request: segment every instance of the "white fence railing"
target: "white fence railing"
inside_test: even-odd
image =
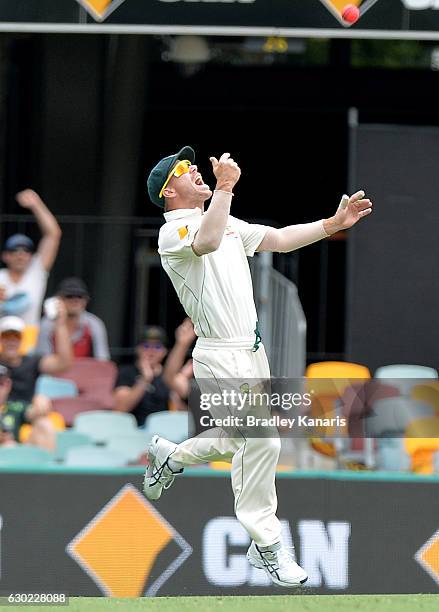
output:
[[[272,267],[272,253],[261,253],[253,258],[251,263],[255,300],[259,318],[259,323],[263,342],[269,358],[272,377],[279,377],[298,378],[304,376],[306,361],[306,320],[295,284]]]

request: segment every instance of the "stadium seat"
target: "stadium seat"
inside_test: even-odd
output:
[[[20,445],[9,447],[0,447],[0,465],[26,465],[47,464],[52,463],[54,458],[53,454],[46,450],[35,446],[18,444]]]
[[[423,401],[427,403],[436,411],[437,415],[439,415],[439,381],[432,380],[422,384],[418,384],[412,387],[410,397],[414,399]]]
[[[326,361],[310,364],[306,369],[306,391],[312,394],[311,418],[325,417],[330,418],[340,414],[343,396],[350,387],[361,385],[365,381],[370,380],[371,376],[369,369],[365,366],[357,363],[336,361]],[[348,432],[346,427],[342,432],[339,428],[321,428],[320,432],[316,430],[310,441],[311,448],[326,457],[334,458],[349,448],[349,439],[337,438],[338,442],[334,444],[334,434],[338,432],[344,435]],[[320,438],[314,436],[318,434]],[[324,436],[328,437],[327,441]]]
[[[386,378],[386,383],[390,384],[399,388],[401,394],[406,395],[410,395],[412,388],[416,385],[423,383],[428,380],[438,379],[438,371],[432,367],[406,364],[394,364],[378,367],[374,374],[374,378],[382,380]]]
[[[176,443],[179,443],[187,439],[193,434],[194,428],[193,415],[188,412],[161,411],[149,415],[146,420],[145,424],[145,428],[150,436],[156,434]]]
[[[64,380],[60,378],[47,375],[40,375],[37,380],[35,390],[35,394],[39,394],[44,395],[52,399],[63,397],[74,397],[78,395],[78,390],[77,385],[73,382],[68,380]]]
[[[67,450],[64,461],[64,465],[68,466],[89,467],[121,467],[127,464],[126,458],[121,454],[103,447],[89,446],[85,446],[74,447]]]
[[[377,441],[376,460],[376,468],[380,470],[397,471],[406,471],[410,469],[410,457],[406,452],[403,438],[382,438]]]
[[[376,400],[392,397],[398,397],[400,394],[398,388],[372,379],[364,382],[354,384],[346,388],[341,398],[341,414],[348,419],[348,427],[349,435],[354,438],[360,438],[364,437],[365,429],[365,418],[370,414],[372,405]]]
[[[118,434],[108,440],[105,447],[109,450],[114,451],[124,456],[127,462],[131,463],[137,461],[142,455],[146,453],[149,442],[150,442],[151,436],[149,436],[147,431],[141,429],[132,433]]]
[[[130,434],[137,431],[137,424],[134,416],[130,413],[103,411],[92,411],[78,414],[75,418],[74,423],[74,430],[80,433],[84,433],[89,436],[95,442],[104,443],[119,435]]]
[[[434,412],[432,408],[424,402],[413,400],[406,397],[390,397],[375,401],[372,406],[372,412],[365,421],[366,437],[383,437],[404,436],[407,428],[413,421],[434,416]]]
[[[66,427],[65,421],[62,415],[56,411],[52,411],[47,415],[49,419],[53,425],[56,431],[64,431]],[[32,425],[25,423],[20,427],[19,434],[19,443],[26,443],[31,434],[32,429]]]
[[[39,327],[32,325],[26,325],[23,331],[21,341],[20,347],[19,351],[21,355],[26,355],[34,352],[38,339],[39,331]]]
[[[371,375],[369,369],[363,365],[349,362],[333,361],[326,361],[324,362],[317,362],[309,365],[306,369],[305,375],[308,380],[307,389],[312,389],[314,394],[329,396],[339,397],[346,387],[355,382],[359,381],[355,379],[370,379]]]
[[[435,414],[430,418],[423,418],[412,421],[407,428],[405,434],[405,448],[411,458],[411,468],[413,472],[424,474],[431,474],[434,470],[434,454],[439,451],[439,416]]]
[[[100,401],[95,399],[81,396],[66,398],[58,398],[53,400],[53,405],[56,411],[62,415],[67,426],[71,427],[72,426],[77,415],[84,412],[99,411],[101,410],[102,405]]]
[[[90,437],[85,434],[77,432],[73,430],[65,430],[57,433],[56,439],[56,443],[55,458],[58,460],[64,460],[66,454],[68,450],[81,446],[87,445],[91,445],[92,441]]]
[[[93,402],[97,409],[111,409],[113,406],[113,388],[117,373],[117,368],[114,362],[110,361],[103,361],[91,358],[80,358],[75,359],[71,367],[60,375],[60,378],[72,381],[76,384],[80,397],[85,398]]]

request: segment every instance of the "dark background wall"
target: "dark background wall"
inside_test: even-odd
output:
[[[341,194],[348,189],[348,108],[357,107],[362,121],[436,125],[438,120],[437,73],[427,70],[351,68],[351,41],[331,41],[327,60],[319,65],[298,64],[244,65],[210,64],[189,77],[175,64],[162,62],[156,39],[146,37],[94,35],[3,35],[0,42],[4,59],[3,81],[6,127],[3,150],[4,172],[0,204],[5,213],[19,213],[12,194],[28,185],[38,189],[57,215],[146,216],[145,226],[160,222],[160,211],[150,204],[145,194],[145,173],[159,158],[188,143],[196,148],[200,168],[211,181],[208,156],[230,150],[244,169],[233,207],[235,215],[282,225],[308,221],[333,214]],[[132,340],[132,320],[136,286],[134,275],[134,229],[123,224],[108,226],[101,223],[84,225],[80,236],[66,223],[60,256],[51,278],[50,288],[65,274],[81,273],[93,288],[92,308],[108,322],[112,346],[127,346]],[[309,359],[344,356],[346,242],[342,239],[314,245],[291,256],[285,268],[298,285],[308,322]],[[167,323],[171,329],[182,313],[174,303]],[[152,309],[151,318],[159,317],[159,309]],[[357,186],[369,190],[367,183]]]
[[[350,237],[348,262],[349,266],[348,282],[349,294],[347,314],[347,353],[350,359],[367,364],[374,369],[382,365],[398,362],[438,366],[437,315],[439,308],[439,278],[437,273],[439,212],[438,200],[439,178],[437,167],[439,152],[439,128],[367,125],[353,131],[353,179],[372,184],[379,205],[368,226],[364,225],[354,228]]]

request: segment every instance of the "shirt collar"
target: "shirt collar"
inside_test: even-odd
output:
[[[189,209],[177,209],[164,213],[165,220],[168,222],[173,220],[180,219],[192,216],[201,216],[201,209],[197,207]]]

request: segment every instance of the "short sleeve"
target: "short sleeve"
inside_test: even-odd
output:
[[[252,224],[236,218],[235,217],[231,217],[238,230],[239,233],[242,240],[246,255],[253,258],[255,252],[261,243],[270,227],[268,226],[257,224]]]
[[[190,256],[196,256],[192,249],[192,244],[196,234],[200,227],[201,219],[188,222],[187,219],[183,219],[178,223],[169,223],[162,227],[159,237],[159,247],[158,251],[160,255],[175,255],[183,257]]]

